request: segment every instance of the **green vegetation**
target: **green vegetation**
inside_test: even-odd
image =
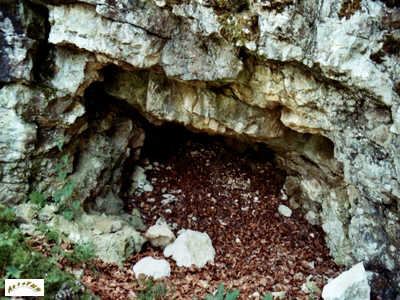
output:
[[[53,299],[63,284],[68,284],[73,292],[81,291],[81,287],[77,285],[76,281],[73,275],[65,273],[56,266],[56,259],[48,258],[34,250],[28,244],[24,236],[17,226],[15,213],[13,209],[0,205],[0,278],[46,278],[45,283],[45,299]],[[84,247],[78,250],[78,259],[87,259],[88,250]],[[59,237],[54,231],[50,231],[47,238],[53,241],[59,241]],[[91,295],[85,290],[79,298],[86,299]],[[0,293],[4,294],[4,287],[5,282],[1,279],[0,284]]]
[[[84,243],[79,243],[75,245],[73,249],[73,253],[71,254],[68,253],[63,255],[73,264],[81,264],[91,262],[89,261],[95,257],[95,247],[93,243],[91,242],[86,242]]]
[[[225,294],[224,291],[224,287],[223,283],[220,283],[218,287],[217,293],[214,295],[206,295],[205,300],[235,300],[239,296],[239,292],[238,290],[230,291],[228,288],[228,290]]]
[[[265,296],[264,296],[262,300],[273,300],[273,297],[271,293],[269,293]]]
[[[76,200],[71,203],[70,198],[72,194],[76,184],[71,178],[67,180],[68,170],[67,172],[69,159],[68,155],[63,155],[60,160],[60,161],[56,166],[56,170],[58,178],[63,184],[61,189],[56,192],[54,196],[54,200],[58,205],[58,210],[67,220],[71,220],[75,218],[79,213],[80,209],[80,201]],[[41,193],[37,191],[32,191],[29,196],[29,200],[36,205],[40,209],[44,207],[46,203],[46,196]],[[65,141],[65,137],[59,137],[57,140],[57,146],[59,151],[61,152]]]
[[[165,296],[167,292],[167,288],[163,282],[155,282],[151,279],[147,279],[145,282],[145,287],[144,291],[140,292],[138,295],[138,300],[155,300],[160,299]]]
[[[209,294],[205,296],[205,300],[236,300],[240,294],[238,290],[234,290],[232,291],[228,289],[226,293],[224,293],[224,284],[222,283],[220,283],[218,287],[217,291],[215,295],[211,295]],[[268,293],[267,295],[262,298],[262,300],[273,300],[273,297],[271,293]]]

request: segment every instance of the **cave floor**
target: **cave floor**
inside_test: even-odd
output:
[[[290,218],[280,215],[277,209],[280,204],[289,204],[280,195],[284,175],[262,156],[251,153],[239,155],[227,150],[223,144],[215,140],[197,141],[189,140],[170,153],[168,149],[158,149],[157,155],[150,155],[140,161],[139,165],[146,169],[147,178],[154,188],[152,192],[137,193],[128,197],[126,210],[130,211],[136,208],[142,213],[145,224],[149,227],[154,224],[159,217],[164,217],[172,227],[175,234],[181,229],[189,229],[205,232],[209,235],[216,251],[214,264],[207,264],[203,269],[178,267],[170,257],[171,276],[164,280],[169,290],[165,299],[204,299],[204,295],[215,291],[219,283],[223,282],[226,288],[241,290],[239,299],[260,299],[268,292],[285,291],[285,296],[281,299],[319,299],[322,288],[329,278],[337,276],[343,268],[336,266],[324,241],[324,233],[320,227],[308,224],[302,213],[294,211]],[[82,281],[96,294],[103,299],[136,299],[136,293],[144,288],[134,278],[132,267],[140,259],[146,256],[157,258],[164,258],[161,250],[146,243],[141,252],[129,258],[121,269],[114,265],[97,262],[97,275],[86,268]],[[303,291],[301,286],[308,282],[309,287],[316,291],[311,294]]]
[[[200,141],[189,140],[170,155],[160,152],[143,160],[141,166],[146,169],[147,179],[152,183],[154,191],[131,196],[129,208],[138,208],[144,215],[146,225],[152,226],[159,217],[164,217],[174,230],[175,234],[181,229],[189,229],[205,232],[209,235],[216,251],[214,264],[208,264],[202,269],[178,267],[172,259],[168,259],[172,270],[169,280],[175,287],[179,299],[202,299],[206,293],[213,293],[221,281],[227,289],[240,289],[240,299],[257,299],[254,293],[264,295],[268,292],[286,291],[285,299],[309,299],[309,294],[302,291],[301,286],[309,279],[321,290],[329,277],[337,276],[340,270],[329,256],[329,251],[325,244],[324,235],[320,227],[309,225],[302,214],[295,211],[290,218],[282,216],[277,211],[279,204],[287,204],[279,197],[284,175],[256,151],[241,155],[227,150],[221,142],[210,139]],[[163,257],[162,250],[146,245],[143,252],[128,260],[131,265],[144,256]],[[319,297],[320,291],[313,294]]]

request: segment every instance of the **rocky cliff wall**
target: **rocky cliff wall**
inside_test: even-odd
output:
[[[284,188],[293,208],[301,208],[310,222],[323,228],[332,254],[338,263],[349,265],[362,260],[374,268],[384,268],[396,276],[400,274],[398,252],[400,247],[400,7],[395,1],[349,0],[302,1],[291,0],[79,0],[3,1],[0,5],[0,183],[0,202],[12,205],[26,200],[30,191],[37,189],[50,197],[61,185],[56,176],[56,164],[63,155],[68,154],[68,174],[78,185],[72,197],[85,203],[96,198],[119,194],[126,161],[132,160],[143,143],[144,133],[137,118],[125,108],[133,107],[153,123],[177,122],[192,130],[224,135],[252,143],[264,143],[276,153],[277,163],[289,173]],[[58,137],[65,139],[62,152],[57,151]]]

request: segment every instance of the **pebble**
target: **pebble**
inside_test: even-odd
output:
[[[286,206],[281,204],[278,208],[278,212],[282,215],[286,217],[291,217],[292,214],[292,210],[288,207]]]
[[[258,292],[255,292],[249,296],[253,297],[260,297],[260,293]]]

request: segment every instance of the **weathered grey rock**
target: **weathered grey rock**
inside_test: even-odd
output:
[[[38,7],[27,1],[19,1],[5,0],[0,5],[0,46],[1,50],[0,55],[0,82],[9,82],[21,80],[29,81],[33,79],[33,59],[35,55],[39,40],[45,39],[45,20],[43,7]]]
[[[165,248],[175,240],[175,236],[168,225],[165,220],[161,218],[157,220],[156,224],[150,227],[146,232],[144,236],[150,241],[153,246],[158,247]]]
[[[48,225],[58,231],[68,240],[75,243],[84,242],[93,242],[95,248],[96,256],[106,262],[122,263],[128,256],[140,251],[142,245],[144,244],[145,240],[129,223],[123,222],[118,216],[92,215],[84,214],[74,221],[67,221],[63,216],[55,215],[48,224]],[[115,222],[121,222],[121,226],[120,230],[115,231]]]
[[[123,202],[120,198],[110,191],[108,191],[104,196],[104,194],[96,198],[95,203],[95,210],[109,215],[116,215],[120,214],[123,210],[123,206],[124,204]]]
[[[237,56],[237,50],[231,45],[223,40],[208,39],[206,38],[201,39],[186,29],[182,28],[181,32],[173,39],[168,40],[162,51],[161,61],[161,65],[168,77],[176,77],[183,80],[204,80],[208,81],[217,80],[231,80],[236,78],[242,69],[242,63]]]
[[[211,240],[207,234],[191,230],[181,230],[178,234],[177,239],[171,244],[167,246],[164,250],[164,256],[168,257],[171,256],[176,262],[178,266],[190,267],[192,264],[200,268],[204,267],[207,262],[214,262],[215,251],[212,245]]]
[[[97,14],[94,8],[91,6],[79,4],[56,6],[49,6],[49,16],[51,25],[51,29],[48,42],[59,45],[72,45],[92,52],[106,55],[110,60],[124,62],[132,65],[136,67],[150,67],[158,63],[160,58],[163,41],[156,36],[149,34],[144,30],[129,24],[121,22],[112,21]]]
[[[208,36],[219,32],[221,26],[219,22],[218,23],[218,18],[214,11],[212,7],[206,7],[202,5],[197,1],[192,1],[189,3],[184,3],[173,5],[173,14],[185,18],[189,24],[191,32],[204,36]]]
[[[150,1],[137,0],[133,1],[125,0],[116,2],[106,1],[94,1],[96,5],[96,12],[100,15],[105,17],[105,18],[124,23],[128,23],[142,29],[151,34],[165,38],[171,37],[178,24],[177,19],[168,10],[159,8],[158,6],[166,6],[159,2],[159,3],[155,5]]]
[[[109,94],[126,101],[132,105],[139,106],[144,113],[153,119],[158,120],[177,121],[187,126],[212,133],[241,136],[249,136],[256,139],[263,139],[279,137],[284,133],[284,128],[279,120],[279,113],[275,111],[265,110],[247,105],[241,101],[237,101],[232,95],[217,94],[205,88],[191,86],[175,82],[157,74],[138,74],[131,72],[119,72],[109,74],[110,80],[106,85],[106,90]]]
[[[83,96],[84,90],[94,81],[102,80],[98,71],[106,64],[97,60],[94,55],[84,52],[79,52],[68,49],[57,47],[54,51],[54,64],[57,66],[53,75],[50,81],[50,85],[55,89],[72,95],[78,95]]]
[[[133,267],[133,270],[137,278],[142,274],[146,276],[147,277],[151,277],[154,279],[159,279],[161,278],[170,276],[171,269],[169,263],[164,259],[155,259],[151,257],[147,256],[138,261]]]
[[[28,224],[32,223],[32,222],[36,215],[38,210],[36,206],[33,204],[29,203],[24,204],[26,203],[15,206],[15,210],[15,215],[16,215],[20,222]]]
[[[367,274],[365,270],[362,262],[353,267],[349,270],[344,272],[334,279],[329,282],[323,289],[322,295],[323,299],[328,300],[348,300],[352,299],[357,300],[366,300],[370,299],[370,287],[368,283]]]

